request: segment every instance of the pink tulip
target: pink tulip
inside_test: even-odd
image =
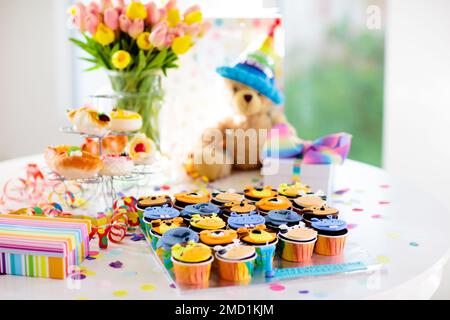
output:
[[[154,26],[150,35],[150,40],[151,44],[155,47],[160,48],[165,45],[166,37],[168,33],[168,26],[166,21],[163,21]]]
[[[94,14],[95,15],[99,15],[101,13],[101,9],[98,3],[97,3],[93,1],[88,4],[87,9],[88,13]]]
[[[111,0],[102,0],[102,11],[105,12],[106,10],[114,7]]]
[[[108,26],[111,30],[116,31],[119,27],[119,14],[117,10],[113,8],[108,8],[104,13],[104,21],[107,27]]]
[[[125,14],[126,12],[126,5],[124,0],[118,0],[117,3],[116,9],[118,12],[120,17],[121,14]]]
[[[98,16],[91,13],[89,14],[88,14],[85,21],[86,29],[88,32],[92,34],[92,35],[96,33],[98,25],[99,25],[100,21],[99,17]]]
[[[175,9],[177,8],[177,0],[169,0],[165,6],[165,8],[166,10]]]
[[[167,33],[165,38],[164,41],[164,45],[162,46],[167,47],[171,47],[173,42],[175,38],[175,35],[172,33]]]
[[[141,19],[136,19],[134,20],[133,20],[128,30],[128,34],[134,39],[136,39],[140,33],[141,34],[144,30],[144,21]]]
[[[131,20],[124,14],[121,14],[119,17],[119,25],[120,29],[122,32],[127,33],[129,29],[131,24]]]
[[[193,37],[197,37],[201,32],[202,31],[202,27],[200,23],[195,23],[191,25],[184,24],[183,27],[185,32]]]
[[[160,20],[168,19],[167,18],[167,10],[164,8],[160,8],[159,11]]]
[[[155,23],[159,22],[160,16],[160,10],[159,10],[154,2],[148,2],[150,3],[146,4],[147,14],[147,24],[151,26],[157,24]]]
[[[199,5],[194,5],[190,7],[185,11],[184,16],[185,17],[189,14],[195,12],[201,11],[201,9]]]
[[[186,32],[185,33],[186,27],[184,23],[180,23],[175,27],[170,29],[169,33],[174,35],[174,37],[180,37],[184,36]]]
[[[75,4],[75,15],[74,13],[72,23],[82,32],[84,32],[86,27],[85,26],[85,22],[87,11],[87,10],[84,4],[80,3],[76,3],[78,4]]]

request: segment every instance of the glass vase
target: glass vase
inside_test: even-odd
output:
[[[115,107],[139,113],[142,117],[143,125],[140,131],[146,134],[149,138],[153,140],[159,152],[161,151],[160,130],[160,122],[159,118],[161,109],[164,102],[164,93],[162,87],[162,76],[160,72],[151,71],[135,72],[113,71],[108,71],[108,76],[110,80],[112,89],[116,97]]]

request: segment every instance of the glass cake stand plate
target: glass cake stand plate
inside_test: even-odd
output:
[[[342,255],[338,256],[326,256],[318,255],[314,253],[312,259],[309,263],[295,263],[286,261],[281,259],[278,247],[274,260],[273,266],[274,274],[270,277],[266,277],[266,272],[255,269],[252,279],[244,283],[225,281],[219,278],[217,268],[214,262],[211,268],[211,274],[210,281],[203,285],[197,286],[193,286],[177,283],[173,272],[166,269],[154,250],[152,249],[148,239],[146,238],[149,249],[153,252],[152,256],[163,270],[165,275],[170,283],[174,282],[179,293],[185,294],[194,290],[219,290],[225,287],[238,286],[261,285],[282,280],[314,279],[319,277],[323,279],[348,276],[364,273],[369,274],[383,271],[382,265],[372,257],[356,243],[348,241]]]

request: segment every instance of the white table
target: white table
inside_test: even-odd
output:
[[[332,199],[351,228],[350,237],[383,264],[385,270],[371,275],[362,274],[335,278],[316,278],[279,281],[275,284],[266,284],[244,287],[230,287],[217,290],[200,290],[187,294],[180,294],[166,278],[144,241],[136,242],[128,240],[119,245],[111,244],[105,252],[100,250],[96,260],[85,261],[82,266],[85,279],[65,281],[11,276],[0,276],[0,299],[215,299],[401,299],[426,299],[431,297],[440,284],[443,267],[449,257],[450,235],[447,230],[449,220],[443,208],[420,192],[390,178],[383,170],[354,161],[348,161],[337,173],[336,190],[351,189],[341,195],[333,195]],[[23,173],[24,165],[30,161],[41,162],[39,155],[0,163],[0,184],[8,177]],[[226,188],[231,187],[238,189],[250,184],[259,177],[257,172],[238,173],[214,185]],[[110,268],[109,262],[122,261],[123,267],[119,269]],[[91,250],[98,251],[94,242]]]

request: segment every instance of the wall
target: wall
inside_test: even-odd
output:
[[[446,0],[390,0],[388,8],[386,66],[384,153],[384,166],[393,175],[397,176],[429,193],[450,209],[450,190],[449,186],[450,174],[448,167],[450,163],[450,150],[449,146],[450,130],[450,21],[448,17],[450,10],[450,1]],[[450,299],[450,263],[447,264],[440,287],[434,296],[435,299]]]
[[[64,118],[64,111],[70,103],[70,72],[71,68],[66,37],[66,19],[65,12],[66,2],[59,0],[41,0],[37,1],[17,0],[0,0],[0,93],[1,97],[0,104],[1,113],[0,118],[0,160],[41,152],[49,144],[62,143],[63,139],[58,129]]]

